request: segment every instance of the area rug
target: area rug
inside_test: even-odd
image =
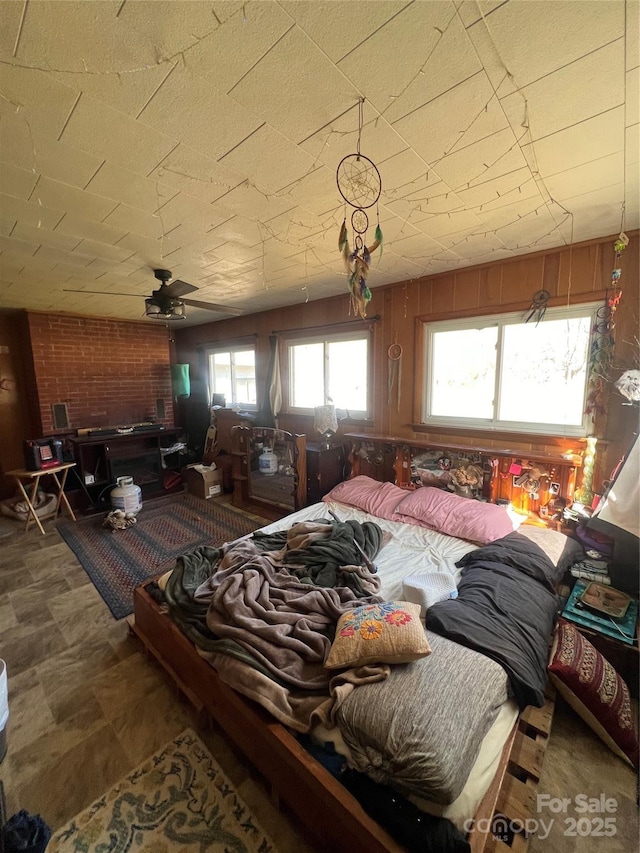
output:
[[[233,851],[237,853],[276,853],[275,847],[207,749],[192,730],[189,729],[146,761],[52,836],[46,853],[158,853],[172,851],[183,853],[201,853],[205,851]]]
[[[160,574],[174,565],[177,558],[201,545],[219,546],[253,532],[260,525],[241,512],[215,500],[204,500],[188,493],[179,493],[143,503],[136,524],[123,530],[114,531],[103,526],[104,515],[94,516],[74,522],[66,519],[57,523],[57,530],[72,550],[117,620],[133,612],[133,591],[141,582]]]

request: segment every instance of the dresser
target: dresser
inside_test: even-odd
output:
[[[347,455],[343,445],[336,444],[328,447],[322,443],[307,443],[306,451],[307,473],[307,504],[310,505],[317,502],[335,486],[344,479],[344,472]]]

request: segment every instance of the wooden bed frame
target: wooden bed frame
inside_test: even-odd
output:
[[[302,829],[322,849],[331,848],[344,853],[365,850],[369,853],[400,853],[405,849],[365,812],[354,797],[319,763],[305,750],[292,733],[257,704],[237,693],[219,678],[214,668],[199,655],[194,644],[184,635],[142,585],[134,591],[134,618],[130,623],[131,632],[158,661],[197,710],[208,712],[266,780],[276,804],[282,799],[298,818]],[[519,826],[534,814],[537,785],[550,732],[554,706],[554,696],[550,691],[544,708],[529,708],[518,719],[505,746],[497,773],[475,816],[478,826],[469,837],[472,853],[527,850],[527,838],[523,832],[491,834],[494,816],[505,818],[499,825]]]

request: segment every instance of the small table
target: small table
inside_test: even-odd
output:
[[[577,608],[576,603],[589,582],[578,578],[563,610],[562,616],[572,622],[575,626],[608,661],[626,682],[632,695],[637,697],[639,693],[640,657],[638,646],[638,620],[639,602],[633,597],[625,620],[615,620],[594,613],[587,608]]]
[[[70,517],[75,522],[76,518],[64,492],[64,488],[69,469],[75,467],[76,462],[69,462],[41,470],[33,471],[22,469],[7,472],[7,476],[14,477],[27,503],[29,510],[25,526],[25,533],[29,529],[31,522],[35,521],[42,534],[45,535],[45,531],[41,523],[42,520],[58,517],[62,503]],[[38,516],[34,505],[38,491],[41,477],[50,475],[54,478],[57,488],[57,497],[55,510],[42,516]],[[25,483],[32,483],[30,494],[25,488]],[[56,475],[62,471],[61,479]]]

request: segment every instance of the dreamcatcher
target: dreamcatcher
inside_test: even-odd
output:
[[[545,290],[540,290],[533,295],[531,304],[527,310],[524,322],[528,323],[531,319],[535,317],[537,326],[544,317],[550,297],[550,293]]]
[[[366,318],[366,307],[372,296],[367,281],[372,254],[379,246],[382,254],[382,233],[379,222],[379,210],[374,242],[367,246],[367,231],[369,227],[369,218],[366,211],[378,203],[381,192],[381,179],[378,169],[372,161],[360,153],[360,146],[363,118],[363,110],[364,98],[359,101],[359,124],[357,152],[344,157],[338,165],[336,176],[338,189],[345,202],[345,216],[340,230],[338,245],[344,259],[346,270],[349,275],[350,305],[356,315]],[[350,247],[347,223],[347,204],[354,208],[350,218],[351,228],[353,232],[352,245]]]

